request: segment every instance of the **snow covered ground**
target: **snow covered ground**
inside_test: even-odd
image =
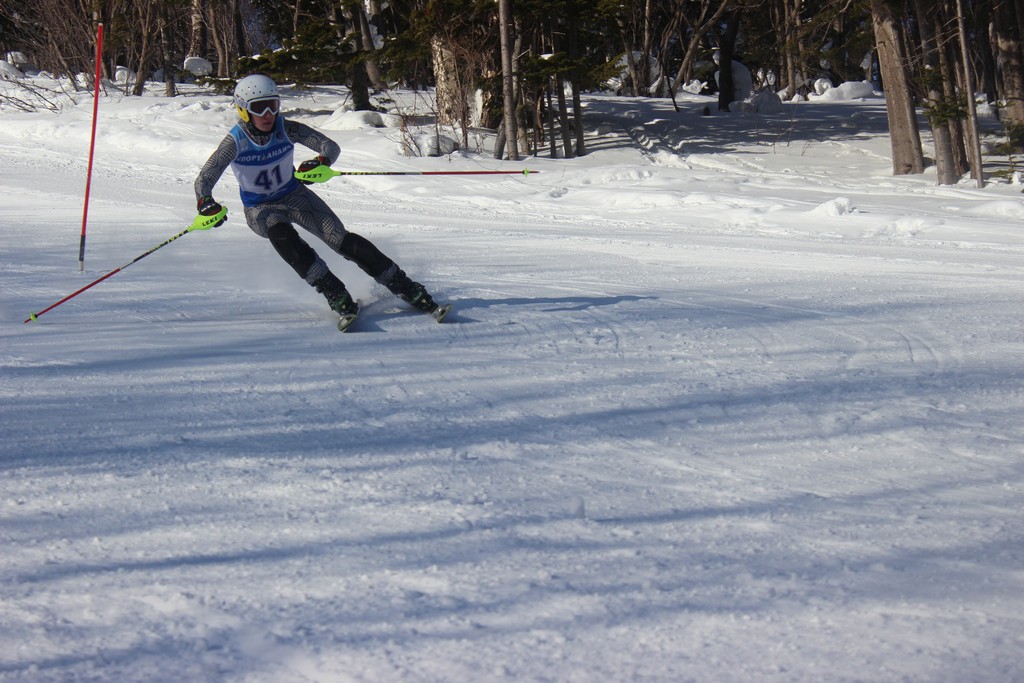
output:
[[[225,176],[216,195],[232,212],[225,227],[187,235],[27,325],[22,320],[186,228],[194,218],[193,178],[234,119],[228,98],[190,90],[177,97],[102,98],[84,274],[77,267],[91,106],[86,94],[57,113],[3,109],[0,131],[0,544],[0,680],[330,682],[581,681],[946,681],[1024,681],[1024,199],[1015,185],[935,187],[934,176],[892,177],[883,100],[799,102],[780,115],[699,115],[709,99],[687,95],[678,114],[664,101],[586,97],[590,155],[572,160],[494,161],[488,145],[442,158],[405,158],[402,128],[358,128],[332,117],[345,91],[325,88],[291,95],[285,108],[340,142],[343,170],[535,169],[530,176],[341,177],[317,188],[351,228],[372,240],[456,309],[444,326],[411,312],[338,256],[319,250],[367,306],[357,332],[338,334],[326,304],[244,225],[233,178]],[[406,92],[402,111],[427,104]]]

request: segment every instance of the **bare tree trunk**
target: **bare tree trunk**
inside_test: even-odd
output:
[[[152,36],[155,32],[154,8],[152,3],[147,1],[139,4],[133,17],[136,23],[136,33],[141,36],[141,42],[135,82],[131,92],[135,97],[143,94],[147,71],[150,69]]]
[[[969,155],[972,177],[974,177],[979,188],[984,187],[984,182],[979,134],[977,123],[974,90],[974,85],[969,55],[968,40],[963,9],[962,0],[956,0],[958,30],[963,61],[964,89],[967,97],[968,109],[968,122],[967,131]]]
[[[434,35],[431,39],[432,58],[436,86],[435,87],[438,121],[439,125],[455,125],[462,119],[460,111],[462,99],[460,83],[455,56],[451,49],[446,46],[442,36]]]
[[[205,56],[205,25],[203,19],[203,0],[191,0],[190,19],[190,41],[187,56]]]
[[[561,74],[556,74],[555,79],[555,84],[558,106],[558,114],[562,140],[564,158],[569,159],[574,157],[572,141],[572,134],[570,128],[564,84]]]
[[[733,10],[730,14],[727,24],[726,35],[721,38],[719,56],[720,60],[719,67],[719,84],[718,111],[730,112],[730,104],[735,100],[735,91],[732,67],[734,48],[738,32],[740,17],[740,10]]]
[[[349,71],[349,80],[350,94],[352,98],[352,106],[355,111],[373,111],[373,106],[370,99],[370,81],[367,72],[365,63],[359,60],[354,60],[351,64]]]
[[[910,79],[907,75],[905,53],[900,37],[899,26],[893,11],[884,0],[870,0],[874,31],[883,82],[889,122],[894,175],[923,173],[924,162],[916,116],[912,99]]]
[[[948,118],[944,95],[941,89],[941,81],[945,75],[941,70],[934,28],[934,23],[940,8],[932,6],[931,13],[926,9],[925,0],[914,0],[914,4],[924,60],[923,77],[929,103],[929,118],[935,149],[935,159],[937,174],[937,185],[955,185],[959,178],[954,162],[950,132],[946,123]]]
[[[672,85],[673,93],[679,89],[682,79],[691,72],[693,62],[696,58],[701,45],[701,40],[710,28],[716,25],[734,0],[718,0],[719,3],[714,13],[708,16],[707,12],[709,8],[707,2],[702,2],[701,14],[697,21],[690,25],[691,30],[686,52]],[[681,32],[680,39],[684,39],[685,35]]]
[[[640,80],[636,89],[638,95],[650,95],[651,78],[652,34],[651,25],[652,11],[651,0],[645,0],[644,7],[643,24],[641,48],[641,58],[639,63],[637,76]]]
[[[358,25],[361,38],[362,49],[366,54],[365,69],[370,82],[374,88],[383,89],[388,86],[376,59],[372,56],[376,51],[376,46],[373,37],[373,33],[366,10],[365,5],[361,3],[358,8]]]
[[[679,29],[682,22],[682,10],[676,6],[672,10],[667,22],[662,31],[659,43],[660,86],[657,93],[661,96],[668,96],[672,98],[673,104],[678,112],[678,108],[675,104],[675,94],[672,87],[673,80],[669,72],[671,45],[673,39],[680,35]]]
[[[639,82],[640,78],[636,61],[632,45],[629,38],[631,33],[625,21],[620,17],[616,19],[619,27],[625,57],[627,66],[627,70],[630,86],[630,94],[635,97],[639,95],[640,89]],[[624,90],[621,94],[625,95],[627,94]]]
[[[167,2],[159,2],[157,10],[157,21],[159,36],[161,69],[162,67],[165,87],[165,96],[170,97],[176,96],[175,76],[176,66],[173,54],[173,41],[169,23]]]
[[[996,45],[997,41],[994,34],[992,5],[980,3],[974,6],[973,13],[974,30],[972,37],[976,42],[975,48],[980,57],[981,65],[981,72],[979,80],[979,89],[985,93],[987,102],[995,102],[1000,99],[997,93],[1001,85],[997,75]],[[948,1],[942,3],[943,7],[947,7],[946,16],[955,16],[955,10],[948,10]]]
[[[942,81],[943,95],[946,101],[955,102],[962,91],[960,70],[957,68],[958,60],[954,46],[958,44],[955,26],[950,26],[948,22],[942,22],[939,16],[935,16],[934,26],[938,47],[938,54],[941,72],[945,75]],[[970,164],[965,144],[966,134],[962,118],[958,117],[949,117],[947,125],[950,132],[954,169],[957,176],[961,177],[970,171]],[[950,0],[943,0],[941,7],[942,17],[956,16]]]
[[[1002,78],[1004,104],[1000,116],[1007,128],[1024,127],[1024,60],[1022,60],[1022,45],[1016,5],[1012,0],[997,0],[994,5],[993,30],[998,58],[999,73]],[[1024,149],[1016,149],[1021,153]]]
[[[552,103],[552,83],[553,77],[551,77],[546,92],[541,93],[538,99],[538,103],[543,102],[546,94],[549,150],[550,158],[557,159],[556,113]]]
[[[575,153],[578,157],[586,154],[585,137],[580,89],[579,84],[579,75],[575,66],[571,78],[573,116],[575,127],[576,146]],[[570,58],[575,63],[579,55],[578,30],[579,18],[574,11],[569,17],[568,36],[568,45]]]
[[[232,0],[232,21],[234,40],[233,54],[234,58],[242,57],[251,54],[249,47],[249,41],[246,35],[242,4],[240,0]],[[232,63],[232,71],[234,71],[234,66]]]
[[[800,81],[802,73],[800,66],[800,43],[801,3],[797,0],[784,0],[784,20],[786,28],[785,60],[787,83],[787,99],[791,100],[803,85]]]
[[[222,25],[226,21],[219,16],[216,7],[207,6],[207,23],[209,27],[209,37],[212,41],[217,55],[217,77],[226,78],[230,76],[231,58],[230,46],[225,33],[225,29]]]
[[[292,31],[293,36],[298,34],[299,30],[301,14],[302,0],[295,0],[295,6],[293,11],[292,24],[293,22]]]
[[[515,161],[519,160],[518,132],[515,101],[515,82],[513,70],[513,64],[512,43],[510,39],[510,31],[513,25],[512,19],[511,0],[499,0],[499,25],[502,68],[504,123],[509,160]]]

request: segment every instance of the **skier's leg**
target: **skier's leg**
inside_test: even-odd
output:
[[[319,237],[333,250],[355,264],[376,281],[386,287],[393,293],[421,310],[432,312],[438,307],[423,285],[411,280],[392,259],[385,255],[367,239],[355,233],[348,232],[339,218],[321,198],[303,185],[299,190],[289,195],[286,199],[295,221],[309,231]]]
[[[311,247],[303,240],[299,236],[292,225],[288,223],[276,223],[267,228],[267,236],[274,248],[284,261],[294,269],[298,275],[311,284],[328,270],[326,265]]]
[[[375,245],[360,235],[350,232],[346,232],[337,250],[343,257],[357,265],[372,278],[379,281],[382,275],[387,275],[389,270],[397,270],[397,266],[392,259],[383,254]]]
[[[291,223],[276,223],[267,228],[267,235],[278,254],[307,282],[326,298],[332,309],[341,314],[357,312],[356,305],[343,284],[328,268],[326,264],[306,242],[300,238]]]
[[[368,240],[357,234],[348,232],[342,241],[339,253],[359,266],[368,274],[394,294],[415,307],[426,312],[432,312],[437,309],[437,305],[423,285],[410,279],[397,263],[382,253]]]

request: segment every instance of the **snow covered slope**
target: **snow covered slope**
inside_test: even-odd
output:
[[[444,326],[409,310],[340,258],[316,246],[367,307],[357,332],[337,334],[328,307],[244,224],[233,178],[224,177],[216,195],[232,212],[225,227],[188,235],[26,326],[22,320],[181,230],[194,218],[193,177],[233,121],[228,99],[191,90],[182,96],[102,99],[85,273],[76,271],[91,105],[87,97],[57,113],[4,111],[0,135],[0,505],[0,681],[702,681],[1011,681],[1024,679],[1024,322],[1024,205],[1017,185],[935,187],[933,177],[891,177],[882,100],[795,104],[778,116],[699,115],[708,100],[691,95],[678,114],[666,102],[587,97],[589,155],[573,160],[494,161],[486,148],[430,159],[404,157],[399,127],[327,130],[344,150],[336,167],[352,170],[535,169],[531,176],[348,177],[317,187],[351,229],[368,237],[456,309]],[[315,126],[329,121],[345,98],[342,88],[293,93],[285,111]]]

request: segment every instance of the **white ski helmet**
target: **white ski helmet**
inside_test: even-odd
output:
[[[234,102],[239,115],[242,120],[248,122],[250,118],[251,107],[253,103],[263,100],[279,100],[279,93],[275,82],[267,76],[256,74],[247,76],[239,80],[234,90]]]

